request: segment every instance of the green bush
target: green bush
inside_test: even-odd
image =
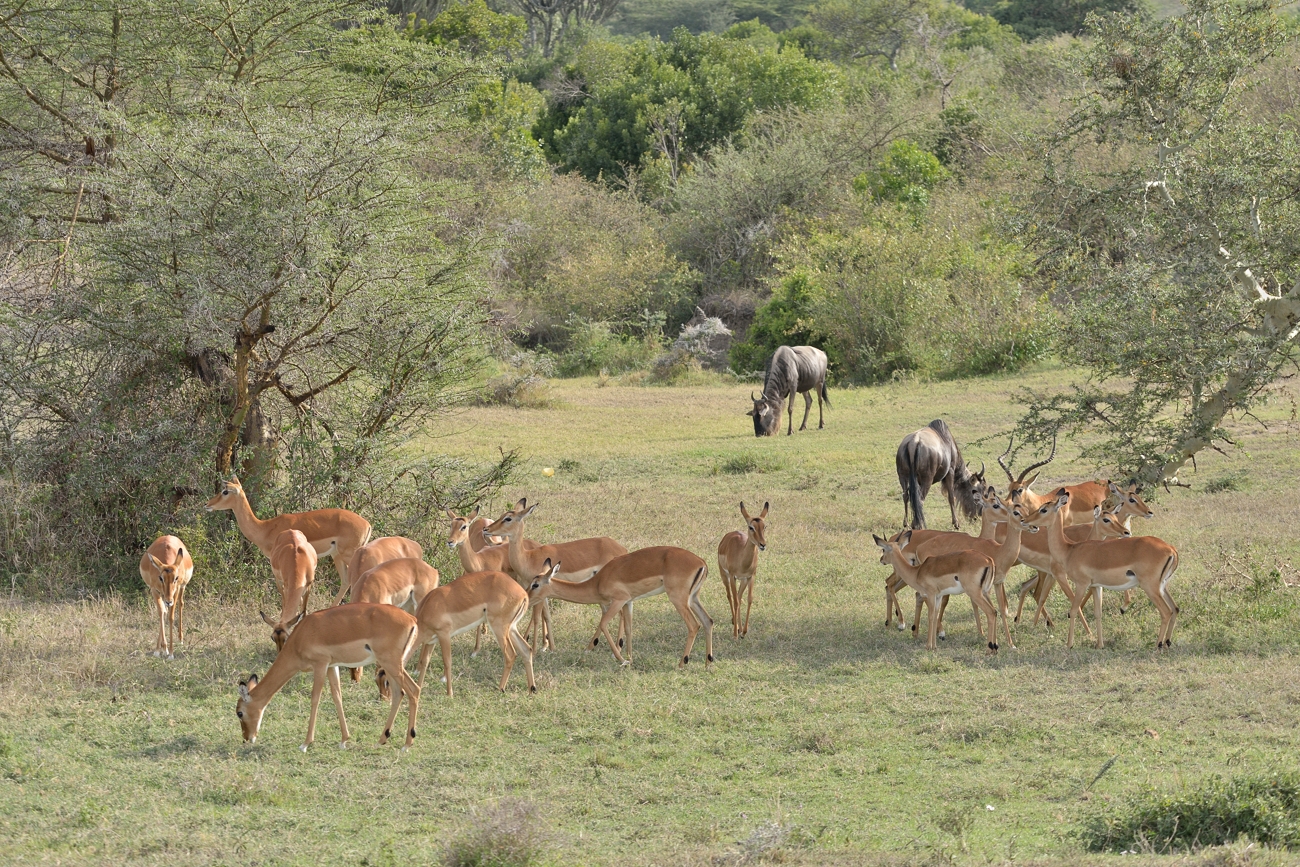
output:
[[[819,336],[811,327],[813,312],[813,290],[808,274],[798,273],[788,277],[780,284],[766,303],[756,311],[754,321],[744,341],[734,343],[729,352],[732,370],[745,373],[764,370],[771,355],[780,345],[822,345]]]
[[[931,191],[943,180],[947,173],[936,156],[908,140],[901,139],[892,143],[886,155],[877,169],[858,176],[854,181],[854,188],[861,193],[869,192],[875,200],[893,202],[921,207],[928,205]]]
[[[600,373],[619,373],[649,367],[663,350],[662,340],[656,331],[641,337],[617,333],[610,323],[573,320],[570,324],[567,348],[557,356],[557,371],[562,376],[579,376]]]
[[[1284,773],[1260,777],[1223,778],[1217,775],[1199,787],[1176,793],[1152,791],[1116,809],[1097,814],[1087,821],[1078,836],[1089,851],[1186,851],[1234,842],[1243,837],[1269,846],[1291,848],[1300,847],[1300,774]]]

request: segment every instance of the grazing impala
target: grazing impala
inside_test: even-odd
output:
[[[727,594],[733,621],[733,638],[739,638],[747,635],[750,612],[752,608],[753,584],[756,573],[758,552],[765,550],[765,519],[769,509],[769,503],[765,502],[761,514],[755,518],[749,515],[742,500],[740,510],[746,524],[746,532],[732,531],[723,536],[718,548],[719,572]],[[742,596],[747,589],[748,597],[743,628],[740,619],[740,605]]]
[[[333,603],[339,605],[349,592],[355,592],[355,587],[362,574],[387,561],[405,558],[423,559],[423,547],[413,540],[397,535],[375,539],[356,549],[349,561],[347,570],[349,579],[341,588]]]
[[[154,541],[141,559],[139,569],[159,618],[159,631],[153,656],[174,659],[174,642],[184,643],[182,619],[185,589],[193,574],[193,561],[179,538],[165,534]]]
[[[1052,573],[1059,578],[1065,575],[1073,585],[1071,620],[1067,634],[1067,647],[1072,646],[1075,619],[1081,616],[1081,608],[1091,588],[1118,590],[1141,587],[1160,613],[1161,623],[1156,647],[1169,647],[1178,609],[1168,592],[1167,585],[1178,565],[1178,555],[1173,546],[1153,536],[1128,537],[1105,541],[1070,542],[1065,533],[1062,518],[1071,496],[1065,488],[1055,491],[1052,500],[1033,511],[1023,513],[1026,523],[1045,527],[1051,552]],[[1102,600],[1099,592],[1094,598],[1094,612],[1097,623],[1096,642],[1098,648],[1103,647]]]
[[[530,693],[536,691],[531,649],[518,632],[518,624],[527,613],[529,605],[528,596],[516,581],[501,571],[479,571],[465,574],[449,584],[434,588],[426,595],[416,610],[419,632],[417,643],[421,647],[419,683],[422,687],[432,651],[431,641],[438,640],[443,658],[447,695],[452,697],[451,640],[453,636],[475,629],[485,623],[491,627],[506,661],[499,689],[504,691],[517,656],[523,656]]]
[[[992,652],[997,652],[996,633],[997,610],[987,598],[995,573],[994,561],[986,554],[971,550],[935,556],[918,565],[912,565],[910,556],[902,552],[910,541],[910,529],[895,540],[886,540],[873,535],[874,542],[883,551],[882,562],[891,566],[904,581],[922,596],[929,607],[929,621],[927,648],[933,650],[936,646],[939,605],[941,597],[965,591],[977,609],[976,620],[978,627],[979,613],[983,612],[989,625],[988,647]]]
[[[523,543],[524,522],[540,505],[527,506],[526,498],[521,498],[515,506],[486,528],[485,533],[507,538],[509,561],[512,573],[517,576],[524,576],[525,581],[543,571],[543,562],[564,563],[565,571],[559,576],[562,580],[578,582],[588,580],[614,558],[627,554],[627,549],[610,537],[596,537],[527,549]],[[545,626],[545,643],[551,650],[555,647],[551,630],[549,609],[542,604],[534,612],[530,630],[534,635],[539,614]]]
[[[361,574],[353,585],[352,602],[388,604],[414,612],[427,594],[439,585],[439,572],[419,558],[399,558],[384,562]],[[376,679],[380,697],[386,700],[390,697],[385,671],[377,668]],[[353,668],[353,680],[360,680],[360,668]]]
[[[306,739],[302,746],[304,753],[314,740],[315,726],[322,689],[327,678],[338,714],[341,733],[341,745],[345,746],[350,738],[343,707],[338,671],[339,666],[358,667],[375,662],[398,680],[400,688],[393,691],[390,714],[379,744],[387,744],[403,693],[408,696],[408,729],[405,744],[408,748],[416,736],[419,688],[405,671],[404,664],[414,649],[418,630],[414,616],[392,606],[371,604],[355,604],[328,608],[306,616],[299,615],[299,621],[262,681],[254,675],[239,684],[239,698],[236,709],[245,742],[255,742],[266,706],[277,692],[299,672],[311,671],[313,675],[311,706]]]
[[[542,571],[529,588],[530,603],[537,605],[552,597],[566,601],[600,606],[602,614],[589,648],[596,648],[600,634],[605,636],[616,659],[622,666],[630,664],[608,632],[607,623],[617,614],[621,615],[629,657],[631,638],[631,602],[665,592],[688,628],[688,637],[678,668],[688,665],[691,650],[699,630],[704,628],[706,645],[706,666],[713,662],[712,645],[712,620],[697,598],[707,574],[707,566],[701,558],[684,549],[667,546],[657,546],[643,549],[612,559],[591,580],[576,582],[556,578],[562,565],[545,563]]]
[[[272,571],[282,598],[281,618],[276,622],[259,610],[262,619],[273,629],[272,638],[278,650],[282,649],[293,627],[306,612],[318,560],[316,551],[301,532],[296,530],[286,530],[279,534],[271,555]]]
[[[323,509],[299,513],[287,513],[264,521],[257,519],[237,477],[222,483],[221,491],[205,504],[208,511],[230,510],[234,513],[240,532],[269,558],[278,535],[287,528],[301,531],[318,554],[331,556],[340,576],[341,587],[349,585],[347,566],[355,551],[368,541],[371,531],[369,522],[353,512],[338,508]]]

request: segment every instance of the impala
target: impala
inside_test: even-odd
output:
[[[159,617],[159,631],[153,656],[174,659],[174,643],[184,643],[182,619],[185,589],[193,574],[193,561],[179,538],[165,534],[154,541],[140,560],[139,570]]]
[[[357,667],[375,662],[398,680],[400,688],[393,690],[390,713],[379,744],[387,744],[403,693],[408,696],[408,729],[405,744],[408,748],[416,736],[419,688],[405,671],[404,664],[414,649],[418,630],[414,616],[392,606],[361,603],[327,608],[307,616],[299,615],[297,624],[262,681],[255,674],[239,684],[239,698],[236,709],[245,742],[256,741],[266,706],[278,691],[299,672],[311,671],[313,675],[311,706],[306,739],[302,746],[304,753],[314,741],[315,726],[322,689],[327,678],[338,714],[341,733],[341,746],[345,746],[350,738],[343,707],[338,671],[339,666]]]
[[[419,632],[416,643],[421,647],[419,683],[422,687],[433,648],[431,643],[436,637],[442,653],[447,695],[452,697],[451,640],[453,636],[472,630],[485,623],[491,627],[504,656],[504,670],[499,689],[504,691],[517,656],[523,656],[530,693],[536,691],[531,649],[518,632],[518,624],[527,613],[529,605],[528,596],[516,581],[501,571],[479,571],[465,574],[451,583],[430,590],[416,609]]]
[[[526,498],[521,498],[515,506],[486,528],[483,533],[506,537],[509,562],[512,573],[526,581],[543,572],[545,561],[565,564],[565,572],[560,575],[560,580],[578,582],[588,580],[614,558],[627,554],[627,549],[610,537],[595,537],[552,545],[541,545],[529,550],[523,543],[524,522],[540,505],[527,506]],[[551,649],[555,647],[551,630],[549,609],[543,605],[534,611],[530,632],[535,636],[539,614],[545,629],[545,645]]]
[[[608,632],[607,623],[618,613],[622,618],[629,657],[631,638],[631,602],[665,592],[687,626],[688,636],[679,667],[686,667],[698,632],[703,628],[706,642],[706,667],[713,662],[712,645],[712,619],[697,598],[707,574],[707,566],[701,558],[684,549],[667,546],[657,546],[642,549],[613,559],[588,581],[576,582],[559,579],[560,562],[546,568],[531,584],[528,595],[532,604],[543,604],[547,598],[600,606],[602,614],[589,648],[597,647],[600,635],[604,635],[616,660],[622,665],[630,664]]]
[[[936,556],[914,566],[909,555],[902,553],[910,541],[911,531],[906,531],[896,540],[886,540],[873,535],[874,542],[883,551],[883,558],[907,584],[922,596],[929,607],[929,621],[927,648],[933,650],[936,646],[939,605],[941,597],[963,592],[969,596],[979,612],[983,612],[990,626],[988,644],[990,651],[997,652],[996,629],[997,610],[987,598],[987,593],[992,585],[995,567],[991,558],[981,552],[970,550]]]
[[[1008,646],[1015,648],[1009,629],[1006,597],[1004,583],[1007,572],[1017,563],[1021,545],[1022,531],[1037,533],[1039,528],[1026,526],[1009,513],[1002,541],[987,539],[973,539],[963,534],[947,533],[942,536],[930,539],[912,547],[912,553],[920,564],[933,557],[969,550],[986,554],[995,565],[993,585],[996,589],[1000,613]],[[1007,514],[1007,508],[990,486],[981,495],[981,515]],[[917,629],[923,598],[917,595],[913,629]],[[938,615],[938,628],[942,628],[943,616],[949,597],[943,596]],[[989,640],[996,641],[996,622],[990,622]],[[979,609],[977,605],[975,613],[976,625],[979,630]]]
[[[916,547],[932,539],[951,536],[969,540],[973,538],[984,540],[995,540],[999,522],[1006,522],[1008,513],[1000,500],[995,501],[991,507],[985,506],[983,496],[986,489],[982,484],[977,493],[980,504],[981,531],[977,537],[972,537],[965,533],[954,531],[919,529],[912,530],[909,543],[903,549],[905,554],[912,554]],[[886,578],[886,627],[890,626],[893,613],[897,613],[899,623],[897,628],[901,631],[906,629],[906,622],[897,600],[898,589],[905,584],[895,571]],[[890,539],[897,540],[902,534],[901,530]],[[882,565],[889,565],[883,555],[880,561]],[[945,637],[940,628],[939,638]]]
[[[405,558],[423,559],[423,547],[413,540],[398,536],[389,536],[375,539],[356,549],[348,563],[348,581],[342,585],[332,604],[337,605],[351,592],[355,593],[356,584],[364,573],[387,561]]]
[[[499,571],[510,575],[522,586],[526,586],[532,575],[522,576],[513,572],[509,564],[508,547],[504,544],[490,544],[484,530],[489,522],[485,518],[479,517],[479,506],[475,505],[473,512],[465,516],[456,515],[451,509],[444,509],[451,521],[448,538],[448,547],[456,551],[462,564],[463,574],[482,571]],[[483,624],[476,635],[475,646],[472,656],[477,656],[481,646],[481,640],[488,627]],[[522,543],[525,548],[530,550],[539,546],[531,539],[524,539]],[[530,641],[530,647],[534,639],[527,633],[523,636]]]
[[[353,586],[352,602],[360,602],[393,605],[413,612],[428,593],[439,585],[439,572],[419,558],[399,558],[382,563],[360,575]],[[377,668],[376,679],[380,697],[387,700],[390,696],[385,671]],[[361,668],[353,668],[353,681],[360,680]]]
[[[765,551],[765,520],[770,505],[766,501],[759,516],[752,518],[741,501],[740,510],[746,524],[746,532],[735,531],[725,534],[718,547],[718,560],[719,570],[730,605],[733,622],[733,638],[743,637],[747,635],[750,612],[752,608],[753,584],[756,573],[758,551]],[[740,601],[746,590],[749,590],[743,628],[740,618]]]
[[[316,551],[300,531],[290,529],[280,533],[271,554],[272,571],[282,598],[281,618],[276,622],[259,610],[262,619],[272,628],[272,638],[278,650],[282,649],[296,622],[306,613],[318,560]]]
[[[278,535],[286,529],[295,529],[302,532],[318,554],[331,556],[340,577],[341,587],[349,586],[347,565],[356,550],[368,541],[371,531],[369,522],[351,511],[334,508],[297,513],[288,513],[263,521],[256,517],[237,477],[222,483],[221,491],[205,504],[208,511],[230,510],[234,513],[237,524],[242,534],[269,558]]]
[[[1153,536],[1128,537],[1106,541],[1071,542],[1065,534],[1062,519],[1071,495],[1062,488],[1055,492],[1053,500],[1024,515],[1026,523],[1045,527],[1050,548],[1053,575],[1067,577],[1074,587],[1070,625],[1067,634],[1067,648],[1072,646],[1075,619],[1081,615],[1081,608],[1091,588],[1118,590],[1141,587],[1160,613],[1161,619],[1157,647],[1169,647],[1178,609],[1169,594],[1167,585],[1178,565],[1178,553],[1171,545]],[[1099,592],[1094,598],[1094,612],[1097,622],[1096,645],[1103,648],[1102,600]]]

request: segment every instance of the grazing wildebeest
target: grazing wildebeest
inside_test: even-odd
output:
[[[805,401],[805,414],[800,429],[805,431],[812,400],[811,392],[816,390],[819,409],[819,429],[824,428],[822,404],[831,405],[826,387],[827,357],[822,350],[808,346],[779,346],[768,364],[762,396],[758,398],[751,397],[755,407],[747,414],[753,416],[755,436],[771,436],[778,430],[782,407],[788,395],[790,416],[787,434],[791,435],[796,392],[803,394]]]
[[[898,479],[903,492],[905,509],[904,526],[908,523],[909,508],[911,513],[912,528],[926,527],[922,504],[933,482],[941,482],[950,505],[953,527],[958,529],[957,504],[959,500],[962,512],[969,519],[975,519],[979,513],[978,493],[984,488],[984,467],[977,473],[970,472],[946,423],[937,418],[927,426],[906,436],[897,448],[896,461]]]

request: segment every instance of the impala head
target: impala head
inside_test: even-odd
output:
[[[1005,522],[1010,523],[1014,521],[1022,532],[1039,533],[1039,527],[1024,523],[1019,513],[1013,514],[1013,509],[1008,507],[998,494],[995,489],[990,486],[986,490],[982,499],[983,507],[991,511],[995,522]]]
[[[558,560],[553,566],[549,557],[543,562],[542,571],[529,583],[528,590],[530,605],[535,604],[549,596],[552,578],[560,571],[561,564]]]
[[[770,504],[766,501],[760,514],[752,518],[741,501],[740,510],[747,524],[749,539],[757,546],[760,551],[765,551],[766,544],[765,535],[765,518],[768,512]]]
[[[1140,486],[1133,481],[1126,487],[1122,487],[1112,481],[1108,483],[1109,492],[1118,504],[1116,510],[1120,517],[1143,517],[1149,519],[1154,517],[1154,513],[1140,496]]]
[[[484,528],[483,532],[485,537],[489,534],[508,538],[522,533],[523,524],[527,517],[535,511],[540,504],[527,505],[526,498],[520,498],[512,509],[507,510],[499,519]]]
[[[228,481],[223,482],[216,495],[209,500],[205,507],[206,511],[232,510],[236,502],[245,496],[242,487],[237,477],[233,477]]]
[[[244,741],[254,743],[260,729],[264,707],[253,707],[251,692],[256,686],[258,682],[257,674],[251,674],[247,681],[239,681],[239,697],[236,708],[237,716],[240,722]]]
[[[1022,522],[1022,526],[1045,527],[1056,513],[1068,505],[1070,498],[1069,493],[1063,486],[1049,496],[1041,506],[1032,509],[1020,502],[1012,506],[1012,515]]]
[[[277,621],[273,620],[263,612],[259,611],[261,617],[267,625],[272,626],[272,639],[276,645],[278,651],[282,650],[289,636],[304,616],[302,611],[289,622]]]
[[[1107,538],[1122,537],[1130,537],[1132,534],[1130,530],[1124,526],[1118,510],[1109,512],[1103,510],[1101,505],[1094,507],[1093,515],[1094,523],[1100,525],[1103,537]]]
[[[179,565],[168,565],[164,564],[150,553],[146,554],[157,572],[162,588],[162,600],[165,607],[170,610],[176,603],[181,587],[177,572]],[[177,558],[178,564],[183,560],[185,553],[183,548],[178,551]]]
[[[1037,477],[1037,473],[1029,474],[1053,461],[1056,448],[1056,437],[1054,436],[1051,452],[1045,460],[1032,464],[1023,470],[1018,477],[1014,476],[1004,459],[1010,454],[1014,440],[1013,436],[1009,442],[1008,448],[998,459],[999,464],[1007,475],[1008,483],[1008,495],[1013,503],[1021,500]]]
[[[775,404],[768,402],[766,398],[755,398],[751,390],[751,400],[753,404],[753,409],[745,414],[752,416],[756,436],[770,436],[774,434],[779,426],[781,405],[779,401]]]
[[[477,504],[473,511],[465,516],[459,516],[449,509],[444,509],[451,521],[448,540],[448,547],[454,549],[459,545],[466,543],[469,539],[469,527],[479,515],[480,508]]]

